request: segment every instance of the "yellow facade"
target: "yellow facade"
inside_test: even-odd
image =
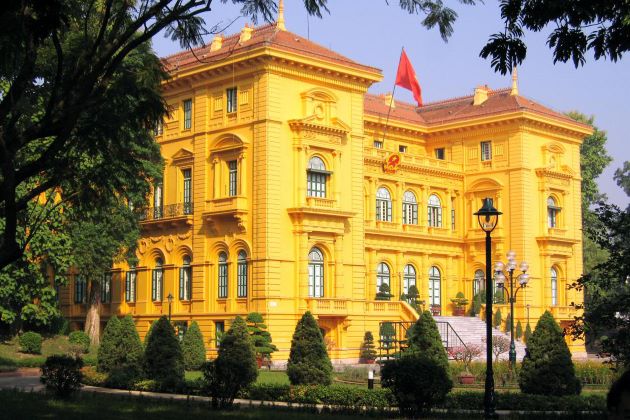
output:
[[[498,91],[478,87],[475,96],[428,105],[419,110],[407,104],[394,104],[388,120],[388,98],[366,94],[369,87],[383,78],[379,70],[350,61],[273,24],[215,40],[196,54],[184,53],[164,59],[172,78],[164,87],[164,95],[172,111],[156,135],[166,163],[160,199],[153,196],[143,225],[135,271],[125,264],[115,266],[112,275],[111,301],[103,305],[103,316],[133,314],[142,337],[154,319],[169,312],[168,294],[174,296],[171,307],[173,322],[198,322],[208,343],[209,355],[216,354],[216,329],[227,328],[234,317],[254,311],[262,313],[279,351],[273,355],[274,362],[287,359],[294,326],[305,311],[312,311],[326,335],[332,359],[356,361],[365,330],[377,334],[379,321],[415,321],[417,313],[399,298],[412,272],[422,299],[446,316],[453,312],[452,298],[460,291],[472,300],[475,271],[485,269],[484,236],[473,214],[487,196],[503,214],[493,235],[493,260],[503,259],[510,248],[530,263],[530,287],[519,293],[515,316],[525,324],[528,314],[532,327],[544,310],[550,309],[558,321],[569,321],[577,313],[568,305],[584,300],[580,294],[565,287],[582,273],[580,162],[579,145],[590,129],[519,96],[516,88]],[[77,283],[72,283],[61,295],[65,314],[79,323],[85,316],[85,304],[72,304]],[[392,300],[376,301],[377,281],[388,270]],[[400,160],[392,174],[385,171],[384,162],[396,153]],[[179,286],[191,272],[190,296]],[[553,224],[549,219],[548,197],[555,199]],[[308,260],[314,248],[320,251],[323,261]],[[573,353],[583,352],[583,344],[572,344]],[[552,288],[551,268],[557,273],[556,288]],[[386,188],[390,198],[376,202]],[[135,289],[126,294],[130,276]],[[161,283],[161,294],[154,290],[154,283]]]

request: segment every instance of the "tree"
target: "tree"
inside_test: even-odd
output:
[[[102,340],[98,350],[97,371],[107,373],[113,373],[117,371],[124,371],[126,376],[133,378],[139,376],[142,370],[143,364],[144,350],[131,315],[128,315],[121,319],[115,316],[110,317],[104,331]]]
[[[248,386],[256,380],[258,373],[256,364],[254,348],[245,322],[242,318],[236,317],[229,330],[223,337],[217,359],[204,365],[204,377],[209,387],[211,393],[213,407],[224,408],[230,406],[240,390]]]
[[[271,334],[267,331],[267,327],[264,323],[264,320],[261,314],[256,312],[253,312],[248,314],[246,319],[248,332],[252,341],[257,358],[266,359],[270,359],[272,353],[278,350],[277,348],[272,342]]]
[[[524,0],[500,0],[501,16],[504,22],[504,28],[502,32],[491,35],[488,42],[479,53],[482,58],[491,58],[491,64],[495,71],[505,74],[525,60],[527,48],[523,40],[526,30],[539,32],[550,26],[554,28],[547,40],[547,44],[553,51],[554,63],[572,61],[576,68],[586,62],[585,53],[592,51],[595,59],[609,59],[614,62],[620,59],[630,48],[630,33],[627,29],[630,16],[630,5],[626,2],[611,2],[600,0],[584,2],[568,2]]]
[[[106,325],[103,334],[100,346],[98,350],[97,363],[97,371],[106,373],[112,370],[117,364],[117,357],[118,345],[120,341],[121,329],[120,320],[115,316],[111,316]]]
[[[360,357],[364,362],[372,362],[376,359],[377,353],[375,349],[374,338],[370,331],[366,331],[364,335],[363,344],[362,342]]]
[[[318,384],[329,385],[332,380],[332,365],[320,330],[314,318],[308,310],[298,322],[293,335],[287,367],[287,374],[292,385],[313,384]]]
[[[500,328],[500,327],[502,323],[502,316],[500,308],[498,308],[493,317],[493,327],[496,328]]]
[[[492,351],[495,357],[494,359],[495,363],[499,361],[500,355],[509,351],[510,345],[510,340],[506,337],[502,335],[494,335],[493,333],[492,340]],[[482,337],[482,343],[486,343],[486,337]]]
[[[193,321],[185,333],[181,345],[185,370],[198,370],[206,360],[206,351],[203,336],[196,321]]]
[[[508,313],[505,324],[504,328],[504,332],[506,333],[510,333],[510,331],[512,319],[511,313]]]
[[[134,322],[132,316],[128,314],[120,321],[120,341],[118,345],[118,350],[120,355],[117,364],[126,370],[135,370],[139,375],[143,364],[144,352],[144,348],[141,341]]]
[[[177,389],[184,380],[184,366],[181,348],[173,327],[169,322],[166,316],[161,316],[153,326],[147,340],[144,357],[145,361],[145,372],[148,378],[156,381],[160,389],[167,390]]]
[[[534,331],[527,344],[528,351],[524,357],[519,377],[519,385],[522,392],[530,394],[549,395],[578,395],[581,390],[581,383],[575,374],[575,370],[568,347],[564,339],[563,332],[549,311],[545,311],[539,320]]]
[[[613,177],[615,180],[618,186],[622,188],[627,195],[630,196],[630,161],[625,161],[622,168],[618,168],[615,172]]]
[[[528,343],[532,333],[531,327],[529,323],[527,323],[526,328],[524,334],[524,339],[526,344]]]
[[[518,320],[515,330],[515,337],[520,340],[523,336],[523,330],[522,325],[520,320]]]
[[[438,363],[448,367],[448,356],[444,348],[439,331],[430,311],[424,311],[416,322],[412,327],[409,333],[409,352],[423,355],[433,360]]]

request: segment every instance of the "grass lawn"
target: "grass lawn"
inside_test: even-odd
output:
[[[261,369],[258,375],[257,383],[278,384],[284,384],[288,385],[289,381],[288,377],[284,371],[272,371]],[[188,371],[184,373],[187,380],[194,380],[203,377],[201,371]]]
[[[18,367],[39,367],[45,360],[47,356],[58,354],[65,354],[69,351],[70,345],[68,341],[68,337],[63,335],[48,337],[43,337],[42,346],[42,354],[38,355],[28,354],[20,352],[19,339],[15,337],[9,340],[0,342],[0,371],[14,369]],[[90,353],[84,355],[84,360],[87,364],[90,360],[94,361],[96,357],[97,349],[92,349]]]

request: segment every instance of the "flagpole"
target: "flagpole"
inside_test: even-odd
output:
[[[382,142],[384,143],[388,127],[388,123],[394,99],[394,95],[396,87],[396,80],[395,78],[394,83],[391,99],[390,100],[389,107],[386,119],[385,126],[383,134]],[[399,63],[397,69],[400,67],[400,63],[402,58],[402,54],[404,50],[404,47],[401,48],[401,53],[399,59]]]

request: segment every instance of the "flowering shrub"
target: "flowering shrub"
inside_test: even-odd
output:
[[[465,373],[470,374],[470,363],[475,359],[479,357],[483,352],[482,346],[470,343],[469,343],[464,346],[459,346],[448,349],[449,356],[455,360],[463,363],[465,368]]]

